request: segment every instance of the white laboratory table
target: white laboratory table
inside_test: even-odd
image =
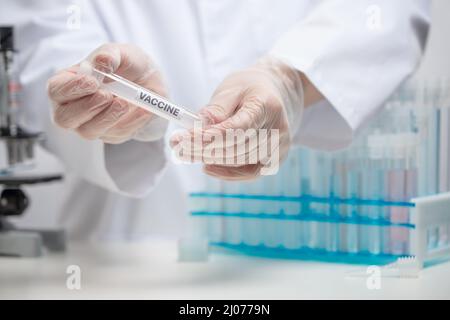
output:
[[[423,270],[417,279],[382,278],[380,289],[368,290],[365,278],[350,278],[345,274],[356,267],[348,265],[286,260],[279,260],[217,254],[211,256],[209,262],[185,263],[177,262],[176,242],[167,240],[157,240],[145,243],[94,245],[72,245],[65,254],[48,254],[44,257],[33,259],[0,257],[0,299],[130,299],[380,299],[450,299],[450,263],[445,263]],[[78,265],[81,269],[81,290],[69,290],[66,285],[66,270],[69,265]]]

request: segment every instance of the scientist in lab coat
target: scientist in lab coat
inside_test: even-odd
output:
[[[83,60],[113,71],[200,113],[209,120],[214,130],[233,128],[280,129],[281,157],[293,143],[320,149],[336,149],[348,146],[354,133],[382,104],[402,81],[415,70],[423,52],[429,24],[429,3],[425,0],[298,1],[294,0],[154,1],[46,1],[38,2],[12,0],[1,3],[0,23],[15,25],[23,94],[24,122],[29,129],[46,131],[47,135],[46,147],[60,158],[66,166],[77,178],[66,195],[60,219],[73,239],[134,239],[152,234],[177,235],[183,232],[187,215],[186,194],[194,188],[202,165],[173,165],[166,151],[167,140],[174,128],[164,120],[147,113],[101,90],[92,78],[78,73],[78,63]],[[258,167],[205,165],[206,173],[226,179],[250,179],[258,174]],[[172,135],[172,147],[190,134]]]

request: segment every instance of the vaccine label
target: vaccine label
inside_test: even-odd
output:
[[[158,96],[149,94],[148,92],[140,91],[139,90],[136,100],[141,102],[147,105],[152,108],[157,109],[171,116],[172,117],[179,119],[180,117],[180,109],[176,106],[166,101],[159,98]]]

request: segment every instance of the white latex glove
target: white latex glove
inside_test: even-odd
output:
[[[267,57],[262,59],[252,67],[232,74],[221,83],[213,95],[209,104],[200,111],[200,115],[210,124],[204,128],[175,134],[171,139],[171,146],[174,150],[177,157],[189,161],[199,161],[205,164],[204,169],[207,174],[228,180],[249,180],[261,175],[273,174],[277,172],[278,166],[287,154],[291,143],[291,139],[300,122],[304,103],[302,81],[300,72],[273,58]],[[226,134],[238,133],[249,129],[256,129],[246,137],[229,141],[218,139],[219,135],[226,138]],[[272,143],[278,134],[277,144]]]
[[[53,112],[53,117],[56,124],[63,128],[75,130],[82,137],[90,140],[98,138],[107,143],[117,144],[133,139],[144,141],[151,141],[159,139],[164,135],[167,127],[167,121],[144,110],[99,88],[100,83],[92,76],[79,73],[79,64],[59,72],[48,80],[48,95],[54,107]],[[161,95],[166,97],[167,93],[160,73],[151,59],[139,48],[132,45],[111,43],[103,45],[90,54],[87,59],[93,66],[103,70],[114,72],[121,76]]]

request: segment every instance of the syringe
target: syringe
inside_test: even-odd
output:
[[[201,120],[199,116],[188,110],[169,101],[165,98],[124,78],[116,74],[99,70],[93,67],[90,63],[85,61],[80,64],[80,73],[91,75],[97,78],[100,83],[102,88],[109,91],[115,95],[136,105],[165,119],[178,122],[183,127],[188,129],[193,128],[195,122],[200,122]],[[111,81],[108,82],[104,82],[105,78]]]

